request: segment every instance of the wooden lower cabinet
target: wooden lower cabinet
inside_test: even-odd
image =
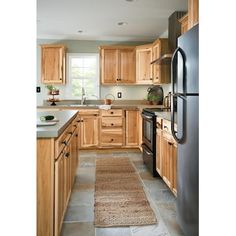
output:
[[[78,163],[78,123],[76,122],[77,118],[74,119],[74,120],[57,139],[51,138],[38,138],[37,141],[37,236],[60,236],[60,234],[64,216],[70,196],[73,185]],[[61,146],[61,145],[65,146],[61,151]],[[58,150],[60,150],[58,154]]]
[[[65,201],[64,194],[62,194],[65,190],[65,173],[64,169],[65,163],[65,157],[64,159],[65,153],[63,152],[55,163],[55,225],[54,227],[55,231],[55,235],[60,235],[60,233],[63,221],[65,206]]]
[[[125,131],[126,136],[125,143],[126,146],[138,146],[139,144],[139,112],[135,110],[126,110],[125,113],[126,126],[125,127],[126,133]]]
[[[176,143],[171,136],[171,135],[164,131],[163,130],[162,141],[162,177],[165,182],[175,195],[177,195],[177,188],[176,184],[177,180],[177,145]]]
[[[99,121],[98,110],[96,113],[92,113],[80,116],[80,140],[80,146],[81,148],[98,147],[99,142],[98,138],[99,126]]]

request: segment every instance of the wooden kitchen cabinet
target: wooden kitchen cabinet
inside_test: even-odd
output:
[[[136,46],[136,83],[139,84],[152,84],[153,77],[151,76],[153,75],[152,70],[152,65],[150,64],[152,61],[152,44],[145,44],[147,45]]]
[[[86,110],[81,110],[80,113],[80,147],[83,148],[97,147],[99,143],[98,137],[99,127],[99,111],[97,110],[88,109]]]
[[[135,47],[129,46],[101,46],[100,49],[100,67],[101,79],[101,83],[105,85],[114,84],[122,84],[122,83],[126,84],[135,83]]]
[[[64,216],[70,196],[72,187],[74,182],[76,165],[75,163],[77,158],[76,153],[78,154],[78,146],[77,133],[78,129],[77,116],[66,128],[58,138],[38,138],[37,141],[37,236],[60,236],[60,233]]]
[[[188,14],[184,15],[181,19],[180,17],[179,21],[181,24],[181,34],[184,34],[187,30],[188,32]]]
[[[64,45],[52,45],[48,44],[46,45],[41,45],[41,82],[45,84],[65,84],[66,80],[65,75],[66,71],[65,70],[65,65],[66,49]]]
[[[170,64],[159,64],[156,63],[152,64],[152,69],[153,73],[152,75],[154,84],[165,84],[170,83],[170,73],[171,71]],[[168,39],[162,38],[160,38],[155,41],[154,42],[152,46],[152,59],[153,61],[158,59],[165,54],[166,54],[170,53],[168,45]]]
[[[125,113],[125,118],[126,124],[125,128],[126,132],[126,140],[125,145],[128,146],[138,146],[139,144],[139,111],[135,110],[126,110]]]
[[[170,122],[163,119],[162,145],[161,153],[162,157],[162,177],[165,182],[174,194],[177,196],[177,144],[172,136],[170,132]]]
[[[100,134],[100,146],[103,147],[112,147],[123,146],[124,144],[124,124],[123,126],[124,121],[123,110],[121,109],[111,109],[109,110],[101,110]]]
[[[199,0],[188,0],[188,30],[192,28],[194,25],[198,24],[199,20]]]
[[[65,154],[66,153],[62,152],[59,157],[57,161],[55,163],[55,227],[54,225],[55,231],[55,235],[60,235],[61,228],[62,226],[65,208],[65,201],[64,194],[61,193],[64,193],[65,181],[65,173],[64,168],[65,158]]]

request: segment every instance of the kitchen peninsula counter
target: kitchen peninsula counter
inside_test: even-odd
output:
[[[42,116],[51,115],[55,117],[58,121],[54,121],[57,123],[55,125],[47,126],[37,126],[37,138],[56,138],[60,136],[63,132],[65,129],[76,116],[78,112],[77,110],[66,110],[60,111],[54,110],[56,111],[44,111],[42,112],[38,111],[37,114],[37,120],[40,120],[41,115]]]

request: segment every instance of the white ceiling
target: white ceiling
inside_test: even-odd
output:
[[[135,0],[131,2],[124,0],[37,0],[37,38],[58,39],[100,40],[131,41],[145,41],[154,40],[168,28],[168,18],[175,10],[187,10],[187,0]],[[126,22],[129,24],[122,26],[118,26],[117,22]],[[83,33],[78,33],[77,30],[83,30]]]

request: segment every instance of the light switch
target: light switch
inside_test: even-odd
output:
[[[36,88],[37,93],[40,93],[41,91],[41,89],[38,85]]]
[[[118,98],[122,98],[122,93],[120,92],[118,92],[117,95]]]

